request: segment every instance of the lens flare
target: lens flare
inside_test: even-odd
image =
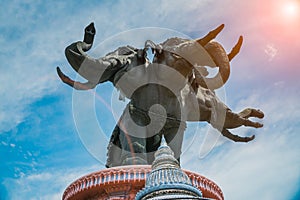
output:
[[[286,2],[282,8],[283,15],[287,18],[293,19],[294,18],[298,17],[299,15],[300,5],[299,7],[300,2],[298,1],[288,1],[290,2]]]

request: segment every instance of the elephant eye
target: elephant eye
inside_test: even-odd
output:
[[[177,59],[182,59],[182,57],[176,54],[172,53],[172,56]]]

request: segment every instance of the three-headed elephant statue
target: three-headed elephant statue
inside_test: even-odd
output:
[[[154,152],[158,149],[163,135],[174,153],[176,158],[180,159],[183,137],[187,121],[204,121],[209,123],[224,136],[236,142],[248,142],[254,139],[254,135],[250,137],[244,137],[233,134],[228,130],[242,126],[248,126],[258,128],[264,126],[258,122],[251,121],[249,117],[264,118],[263,112],[257,109],[247,108],[236,114],[224,104],[216,95],[214,90],[223,86],[228,80],[230,73],[230,61],[239,53],[243,40],[242,35],[229,54],[225,51],[221,44],[213,40],[223,28],[223,24],[201,38],[193,40],[174,37],[159,44],[146,39],[144,48],[137,48],[130,46],[121,47],[103,57],[95,59],[89,56],[86,52],[92,47],[96,30],[93,23],[86,27],[83,41],[74,42],[66,48],[65,53],[68,61],[75,71],[88,81],[84,83],[75,81],[63,74],[58,66],[57,73],[63,82],[78,90],[85,90],[92,89],[98,84],[109,81],[119,90],[122,95],[130,100],[116,126],[113,132],[108,147],[106,167],[110,167],[131,164],[151,164],[154,158]],[[218,72],[214,77],[210,77],[205,67],[218,68]],[[147,52],[150,48],[153,53],[153,61],[148,59]]]

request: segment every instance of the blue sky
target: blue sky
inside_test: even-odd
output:
[[[259,108],[265,112],[264,127],[259,129],[240,128],[232,132],[241,135],[256,134],[256,140],[246,144],[237,144],[218,136],[206,123],[190,123],[186,133],[182,158],[182,167],[202,174],[215,181],[222,189],[227,199],[299,199],[300,195],[300,103],[299,61],[300,43],[300,20],[299,13],[292,14],[284,9],[289,0],[246,1],[231,0],[177,1],[98,1],[3,1],[0,6],[0,60],[0,184],[0,199],[60,199],[65,188],[75,179],[88,173],[104,168],[103,164],[106,152],[107,139],[115,125],[115,120],[109,108],[115,92],[109,83],[98,86],[93,92],[74,93],[71,88],[63,84],[56,75],[55,66],[60,66],[64,72],[74,79],[76,76],[64,57],[64,48],[71,43],[83,39],[83,28],[93,21],[97,29],[95,50],[92,54],[99,57],[107,52],[101,49],[112,50],[119,45],[124,45],[133,40],[138,44],[146,38],[142,36],[124,37],[124,31],[130,35],[136,33],[136,29],[147,30],[159,30],[157,35],[150,36],[162,42],[162,36],[179,35],[194,38],[200,37],[224,22],[225,28],[217,38],[228,52],[241,34],[245,37],[241,53],[233,60],[231,77],[225,87],[220,91],[227,105],[235,111],[248,107]],[[92,106],[99,126],[95,128],[81,122],[86,116],[78,116],[82,110],[86,110]],[[97,143],[89,144],[89,137],[95,135],[102,140]],[[97,131],[100,126],[102,132],[100,136]]]

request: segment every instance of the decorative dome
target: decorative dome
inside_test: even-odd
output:
[[[152,164],[152,171],[146,179],[145,188],[136,194],[136,200],[164,199],[181,199],[203,199],[201,191],[197,188],[193,186],[189,177],[181,170],[179,162],[175,158],[173,152],[163,139],[161,146],[159,148],[155,154],[155,159]]]

